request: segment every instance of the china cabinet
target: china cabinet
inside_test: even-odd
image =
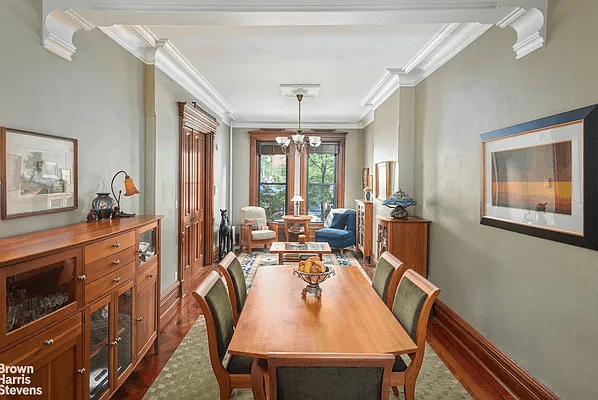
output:
[[[362,254],[364,259],[372,256],[373,224],[373,202],[366,200],[355,200],[357,213],[356,216],[357,220],[356,225],[356,247]]]
[[[0,360],[6,365],[32,366],[31,383],[19,386],[41,388],[45,399],[108,399],[124,381],[153,344],[157,351],[160,261],[160,216],[139,216],[134,218],[75,224],[53,229],[0,239],[0,314]]]

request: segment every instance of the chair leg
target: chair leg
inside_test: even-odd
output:
[[[408,400],[414,400],[415,386],[415,381],[411,382],[408,380],[405,385],[404,387],[405,399]]]
[[[228,385],[221,385],[220,388],[220,400],[229,400],[233,388]]]
[[[248,245],[248,253],[252,253],[252,245],[250,242]]]
[[[391,387],[394,395],[398,397],[399,395],[398,387],[397,386],[393,386]]]

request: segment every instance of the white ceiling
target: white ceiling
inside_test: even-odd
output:
[[[297,121],[297,99],[281,96],[280,84],[320,84],[321,88],[317,98],[305,98],[302,104],[302,120],[313,122],[356,122],[365,109],[358,104],[388,67],[403,69],[440,30],[444,24],[420,24],[416,25],[361,26],[148,26],[159,38],[168,38],[176,47],[230,105],[234,109],[239,121],[260,122],[272,122]]]
[[[517,33],[517,41],[513,47],[517,59],[542,46],[545,34],[544,19],[547,0],[345,0],[322,0],[297,4],[289,0],[221,0],[217,2],[206,0],[128,0],[124,3],[111,0],[43,0],[44,47],[69,61],[76,51],[71,38],[77,30],[99,28],[144,62],[154,64],[203,101],[205,106],[220,117],[231,119],[233,126],[264,127],[295,127],[297,122],[297,100],[281,95],[280,84],[321,84],[318,98],[304,98],[302,105],[302,124],[306,127],[338,128],[361,127],[371,119],[373,110],[400,86],[414,86],[475,40],[494,24],[501,27],[511,26]]]

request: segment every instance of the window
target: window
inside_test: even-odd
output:
[[[279,145],[273,142],[260,142],[256,143],[257,154],[258,176],[257,199],[257,205],[266,209],[266,217],[268,221],[273,221],[287,214],[288,194],[288,179],[287,157],[282,151]]]
[[[300,203],[302,215],[312,215],[312,222],[323,222],[331,209],[344,206],[345,154],[346,133],[333,130],[314,130],[303,132],[307,135],[314,135],[322,137],[322,144],[318,147],[309,149],[296,156],[296,148],[292,145],[288,147],[289,155],[285,155],[274,139],[278,136],[289,136],[297,132],[283,129],[262,129],[249,132],[250,140],[249,192],[249,204],[265,208],[268,220],[276,220],[294,211],[290,199],[298,193],[305,201]],[[295,169],[299,169],[297,176],[299,183],[295,185]]]
[[[258,200],[258,205],[266,210],[266,215],[268,221],[279,219],[286,214],[286,205],[288,202],[287,177],[287,156],[282,154],[259,154],[259,177]],[[260,143],[260,150],[264,151],[268,146],[271,150],[276,145],[269,143]],[[269,153],[273,153],[270,149]]]
[[[307,183],[306,198],[307,214],[313,216],[312,221],[317,222],[324,221],[329,213],[331,208],[337,208],[337,174],[338,144],[332,143],[323,143],[320,147],[310,150],[307,161]]]

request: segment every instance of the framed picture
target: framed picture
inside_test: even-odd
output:
[[[482,142],[482,171],[481,224],[509,230],[525,234],[587,248],[598,249],[598,198],[598,159],[598,105],[586,107],[480,135]]]
[[[380,162],[375,164],[375,173],[376,179],[375,192],[376,198],[384,200],[391,195],[391,179],[390,175],[391,167],[391,161],[386,161],[384,162]]]
[[[367,167],[362,169],[362,189],[364,189],[369,186],[369,168]]]
[[[76,209],[78,196],[77,177],[77,140],[2,127],[0,131],[0,138],[1,170],[0,181],[2,190],[1,211],[2,218],[6,219],[57,212]]]

